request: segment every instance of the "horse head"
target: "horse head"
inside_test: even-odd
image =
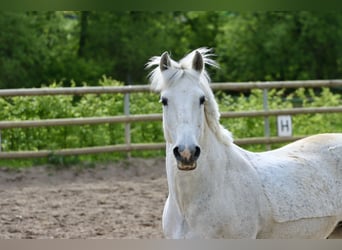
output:
[[[205,124],[212,128],[214,133],[220,133],[219,116],[218,108],[212,92],[209,85],[209,77],[205,69],[206,64],[217,66],[215,62],[209,58],[209,49],[201,48],[192,52],[178,62],[172,60],[169,54],[165,52],[159,57],[153,57],[147,66],[158,66],[152,71],[150,76],[152,89],[159,91],[161,96],[160,101],[163,106],[163,125],[165,140],[173,146],[172,151],[177,163],[178,169],[183,170],[192,170],[196,168],[198,159],[201,153],[201,142],[204,137],[204,130]]]

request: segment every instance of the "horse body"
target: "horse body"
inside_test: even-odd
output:
[[[170,59],[167,53],[152,59],[149,66],[159,65],[151,74],[152,88],[161,92],[161,101],[163,105],[163,125],[166,142],[166,168],[169,193],[163,212],[163,230],[167,238],[326,238],[342,218],[342,197],[341,193],[342,183],[342,134],[326,134],[313,136],[297,141],[277,150],[260,153],[249,152],[235,145],[229,132],[220,126],[218,107],[208,83],[209,79],[204,69],[205,64],[215,65],[207,56],[207,50],[200,49],[191,53],[178,63]]]
[[[342,153],[342,134],[320,134],[297,141],[279,149],[262,153],[257,153],[245,152],[252,165],[256,170],[263,186],[263,191],[267,198],[271,213],[268,217],[270,222],[267,229],[259,233],[259,237],[274,238],[326,238],[332,233],[338,222],[342,220],[342,161],[341,157]]]
[[[280,149],[263,153],[254,153],[246,151],[233,144],[221,152],[212,152],[217,149],[215,142],[209,142],[208,148],[212,149],[202,155],[197,167],[193,172],[185,172],[178,170],[172,152],[167,153],[167,173],[170,192],[165,207],[163,217],[163,226],[166,237],[171,238],[313,238],[326,238],[331,234],[338,222],[342,220],[342,198],[341,194],[342,186],[342,163],[340,157],[342,153],[342,146],[335,148],[336,144],[342,145],[342,134],[327,134],[314,136],[298,141]],[[316,149],[311,152],[304,151],[304,155],[300,150],[301,146],[305,149],[308,140],[315,140],[319,142]],[[168,151],[172,150],[172,145],[168,145]],[[326,137],[331,139],[324,144]],[[326,165],[332,168],[321,169]]]

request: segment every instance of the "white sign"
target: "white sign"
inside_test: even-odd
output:
[[[278,135],[280,137],[292,136],[292,120],[290,115],[282,115],[277,117],[277,121]]]

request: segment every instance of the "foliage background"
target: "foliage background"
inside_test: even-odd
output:
[[[50,11],[42,12],[30,11],[28,12],[0,12],[0,88],[24,88],[47,86],[51,87],[68,86],[90,86],[136,84],[147,84],[147,72],[143,67],[151,56],[158,55],[165,51],[169,51],[174,59],[179,59],[193,49],[204,46],[213,48],[221,69],[209,69],[213,82],[220,82],[325,79],[342,79],[342,11],[323,12],[301,11],[236,12],[232,11],[175,11],[171,12],[117,11]],[[87,95],[81,98],[68,96],[17,97],[0,99],[0,120],[17,120],[120,115],[123,111],[123,95]],[[2,131],[2,150],[29,150],[69,148],[124,143],[123,125],[117,124],[21,129],[11,129]],[[296,106],[334,106],[341,105],[341,88],[317,90],[274,91],[269,94],[271,108],[290,108]],[[340,114],[313,114],[302,116],[294,116],[295,135],[304,135],[324,132],[342,132],[342,120]],[[232,92],[220,92],[216,94],[221,111],[249,110],[262,109],[261,92],[256,90],[251,92],[240,93]],[[222,120],[223,125],[233,132],[236,138],[255,136],[263,136],[263,119],[255,118]],[[132,123],[132,142],[164,142],[160,122]],[[156,94],[131,94],[131,114],[162,112]],[[122,157],[122,154],[112,155],[84,156],[92,160]],[[134,152],[138,156],[150,156],[163,155],[159,152]],[[248,148],[252,150],[263,150],[264,146],[257,145]],[[271,118],[271,127],[275,128],[275,119]],[[270,132],[275,135],[274,129]]]
[[[210,72],[214,81],[226,82],[275,80],[327,79],[341,78],[342,70],[342,11],[318,12],[303,11],[243,12],[221,11],[157,12],[131,11],[50,11],[46,12],[0,12],[0,88],[37,87],[54,82],[61,82],[65,86],[70,86],[72,82],[80,86],[84,81],[89,85],[97,85],[100,78],[104,75],[129,84],[143,84],[147,82],[144,66],[150,57],[168,50],[176,60],[193,49],[204,46],[212,47],[221,66],[221,70]]]

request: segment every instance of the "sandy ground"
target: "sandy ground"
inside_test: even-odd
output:
[[[2,168],[0,172],[0,238],[36,238],[108,238],[163,238],[161,226],[161,216],[163,207],[167,194],[167,185],[165,177],[164,159],[151,159],[145,160],[135,159],[130,161],[123,161],[111,164],[82,169],[78,166],[67,169],[60,169],[45,167],[37,167],[15,172]]]
[[[70,168],[38,167],[15,171],[0,167],[0,239],[35,239],[60,238],[69,239],[74,238],[81,239],[100,238],[110,239],[114,238],[119,239],[127,238],[132,239],[158,239],[163,238],[161,226],[161,217],[164,204],[167,194],[167,186],[165,172],[164,159],[131,159],[110,164],[97,166],[93,168],[82,168],[75,166]],[[340,227],[331,238],[342,238],[342,231]]]

